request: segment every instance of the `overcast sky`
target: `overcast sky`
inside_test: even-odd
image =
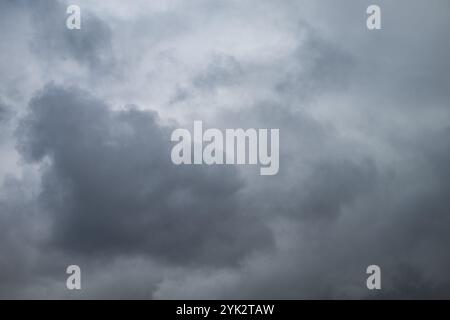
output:
[[[277,1],[255,0],[53,1],[0,0],[0,298],[140,298],[145,299],[208,298],[450,298],[450,2],[446,0],[341,0],[291,0]],[[280,170],[276,176],[260,176],[258,166],[175,166],[170,160],[170,133],[176,128],[192,128],[194,120],[202,120],[207,128],[280,128]],[[66,290],[66,266],[78,264],[82,271],[82,291]],[[382,8],[382,30],[368,31],[366,8],[375,2]],[[368,291],[366,268],[373,263],[382,269],[382,291]],[[72,3],[81,7],[81,30],[66,29],[66,7]]]

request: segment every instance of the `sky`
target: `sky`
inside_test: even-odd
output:
[[[341,1],[323,0],[256,0],[52,1],[0,0],[0,299],[433,299],[450,297],[450,64],[450,2],[446,0],[345,0]],[[278,128],[280,132],[280,167],[277,175],[261,176],[256,165],[174,165],[170,158],[172,130],[193,127],[194,120],[201,120],[207,128]],[[73,264],[81,267],[82,290],[66,290],[66,267]],[[381,7],[382,30],[367,30],[367,7],[375,3]],[[73,3],[81,8],[81,30],[66,29],[66,8]],[[381,266],[382,290],[368,290],[366,284],[368,265]]]

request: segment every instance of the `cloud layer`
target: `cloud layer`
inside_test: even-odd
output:
[[[449,91],[450,20],[448,0],[381,1],[383,30],[369,32],[365,26],[367,1],[213,1],[113,1],[93,3],[81,0],[82,30],[65,29],[65,1],[1,1],[0,6],[0,28],[7,31],[0,35],[0,232],[0,298],[448,298],[450,294],[449,255],[450,126]],[[280,172],[275,176],[261,177],[252,166],[174,166],[170,160],[170,134],[175,127],[191,128],[194,120],[202,120],[207,128],[280,128]],[[77,263],[82,269],[83,290],[74,293],[65,289],[65,267]],[[382,291],[372,292],[366,289],[366,266],[377,263],[382,269]]]

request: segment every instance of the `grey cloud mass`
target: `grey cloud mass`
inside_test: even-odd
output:
[[[241,207],[238,193],[243,183],[233,167],[203,168],[195,167],[185,168],[175,166],[167,160],[170,154],[170,128],[160,126],[158,118],[154,112],[131,109],[113,112],[102,102],[77,89],[62,89],[49,86],[30,102],[31,113],[22,121],[19,131],[19,148],[29,161],[40,161],[47,156],[49,163],[43,171],[40,199],[47,210],[53,213],[52,242],[60,248],[92,255],[113,254],[147,254],[173,262],[189,264],[195,262],[207,265],[219,264],[223,265],[234,264],[238,258],[254,249],[270,246],[271,235],[261,220],[255,220]]]
[[[82,30],[65,29],[67,1],[0,1],[0,173],[0,298],[98,298],[191,299],[227,298],[426,299],[450,297],[450,233],[450,99],[449,95],[450,7],[448,0],[377,1],[382,10],[382,30],[367,31],[365,10],[373,1],[177,1],[77,1],[82,11]],[[192,129],[193,120],[203,120],[205,128],[280,128],[280,170],[276,176],[260,176],[255,166],[176,166],[170,161],[171,133],[175,128]],[[82,269],[83,290],[71,292],[65,288],[65,267],[77,263]],[[373,263],[382,268],[382,291],[368,291],[366,268]]]

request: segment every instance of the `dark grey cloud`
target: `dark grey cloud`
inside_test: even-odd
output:
[[[133,109],[111,112],[104,103],[81,91],[48,86],[30,102],[30,114],[23,120],[20,130],[20,150],[29,161],[41,161],[48,157],[49,162],[44,168],[40,200],[53,214],[51,245],[73,252],[97,256],[116,254],[140,254],[153,256],[173,263],[231,264],[235,264],[244,256],[253,250],[266,247],[271,241],[271,236],[264,224],[256,220],[241,207],[238,192],[243,183],[233,167],[214,168],[174,166],[170,159],[170,128],[160,125],[156,113]]]
[[[284,230],[282,238],[289,238],[287,248],[282,247],[275,255],[283,264],[270,263],[263,258],[241,274],[235,275],[240,291],[226,287],[216,293],[219,297],[232,298],[320,298],[417,299],[448,298],[450,279],[446,271],[449,265],[448,243],[450,239],[446,231],[450,223],[448,212],[449,171],[448,167],[450,152],[447,136],[449,132],[448,127],[430,130],[414,141],[408,136],[391,140],[398,154],[406,157],[404,162],[387,164],[382,162],[357,141],[351,141],[336,134],[338,130],[332,126],[325,126],[301,111],[266,104],[241,112],[237,112],[227,119],[222,115],[222,121],[240,126],[272,127],[283,126],[282,142],[280,174],[273,179],[264,181],[254,180],[249,187],[248,195],[251,203],[260,203],[255,208],[275,225]],[[365,268],[371,264],[381,265],[383,272],[383,290],[379,292],[368,292],[364,286],[366,277]]]
[[[0,94],[9,105],[0,104],[0,125],[9,124],[0,145],[3,173],[0,191],[0,296],[46,298],[363,298],[449,298],[450,290],[448,242],[450,173],[449,116],[449,1],[380,1],[383,30],[370,32],[365,27],[365,10],[372,1],[299,1],[213,2],[200,0],[168,7],[155,2],[135,4],[111,1],[99,3],[81,1],[83,19],[81,32],[65,29],[65,2],[1,1],[2,29],[16,21],[22,22],[2,35]],[[276,176],[261,177],[254,167],[175,167],[170,160],[170,133],[175,127],[192,125],[192,119],[203,120],[205,127],[230,128],[280,128],[280,171]],[[69,293],[64,286],[66,265],[79,262],[86,280],[82,293]],[[381,265],[383,290],[370,293],[365,286],[367,265]],[[15,136],[8,134],[15,121],[5,121],[16,107],[27,109]],[[14,160],[10,146],[17,145],[20,171],[8,173]],[[82,77],[75,73],[79,67],[88,71]],[[140,107],[121,107],[134,102]],[[42,85],[51,80],[60,85]],[[85,91],[69,85],[78,83]],[[158,109],[158,113],[138,108]]]

